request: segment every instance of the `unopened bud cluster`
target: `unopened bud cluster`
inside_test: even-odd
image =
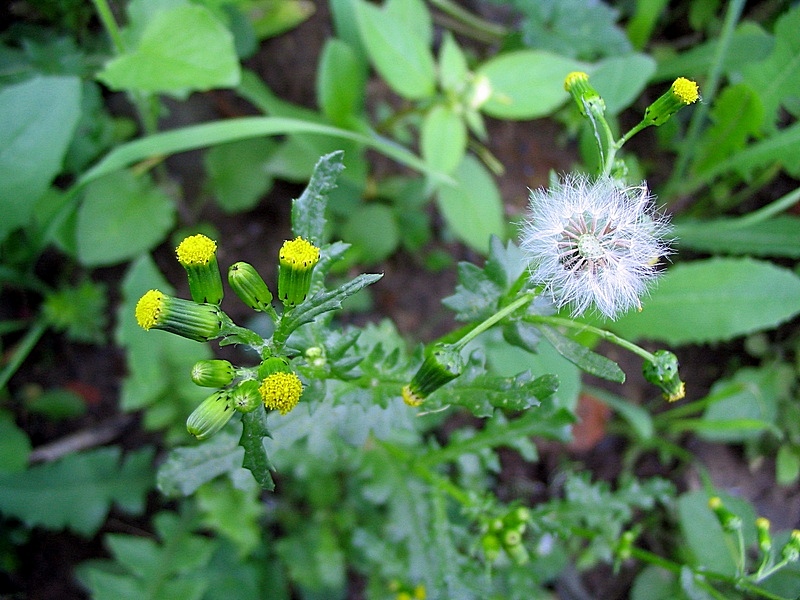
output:
[[[218,388],[195,409],[187,420],[187,430],[198,439],[206,439],[224,427],[236,412],[251,412],[260,406],[286,414],[297,405],[303,390],[303,384],[286,358],[267,356],[258,368],[236,368],[228,360],[199,360],[191,370],[191,380],[201,387]],[[149,290],[138,301],[135,311],[136,322],[145,330],[159,329],[201,342],[224,337],[241,331],[220,308],[224,293],[216,252],[218,244],[206,236],[198,234],[185,238],[176,249],[177,260],[187,272],[191,300],[177,298],[157,290]],[[299,237],[285,243],[280,251],[278,295],[287,311],[306,300],[310,289],[312,272],[320,257],[320,249],[303,238]],[[228,283],[236,295],[249,307],[277,319],[277,314],[272,305],[273,296],[267,284],[252,265],[238,261],[228,269]]]
[[[483,525],[484,532],[481,538],[481,548],[488,563],[495,563],[504,552],[514,564],[521,565],[527,563],[530,558],[528,551],[524,545],[522,538],[527,528],[531,516],[528,508],[519,506],[511,510],[504,515],[490,520]]]

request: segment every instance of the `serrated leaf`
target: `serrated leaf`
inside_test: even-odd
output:
[[[395,92],[404,97],[413,100],[427,98],[435,93],[435,64],[426,38],[427,33],[416,27],[410,11],[407,15],[403,15],[401,10],[390,10],[386,7],[382,9],[361,0],[355,5],[360,34],[370,60],[376,69]],[[409,1],[408,4],[417,4],[419,0]],[[401,8],[402,3],[395,3]]]
[[[564,77],[570,72],[579,70],[585,71],[587,67],[580,62],[544,51],[524,50],[497,55],[485,63],[478,69],[477,74],[487,76],[491,84],[492,96],[480,109],[490,116],[502,119],[534,119],[549,114],[566,102],[569,97],[563,86]]]
[[[769,263],[750,259],[718,258],[677,265],[669,269],[649,298],[644,300],[644,310],[640,313],[629,313],[607,326],[627,339],[645,338],[667,342],[672,345],[728,340],[738,336],[774,327],[800,313],[800,277],[788,270]]]
[[[162,242],[173,225],[175,217],[175,207],[170,198],[152,183],[147,175],[136,177],[131,171],[116,171],[87,185],[84,199],[78,211],[76,235],[79,261],[88,266],[103,266],[115,264],[137,256]]]
[[[466,322],[479,320],[488,317],[496,307],[503,290],[487,276],[484,270],[472,263],[462,262],[458,265],[458,283],[454,294],[443,299],[442,303],[447,307],[455,312],[457,320]]]
[[[202,485],[220,475],[233,473],[241,469],[243,453],[237,442],[240,436],[225,429],[217,433],[210,439],[196,446],[175,448],[171,450],[165,462],[159,467],[156,481],[158,489],[167,497],[189,496]]]
[[[505,220],[503,204],[499,191],[490,173],[477,159],[470,155],[465,155],[453,174],[458,184],[454,186],[446,185],[440,186],[437,196],[437,204],[448,225],[458,238],[474,249],[482,253],[486,253],[491,236],[505,237]]]
[[[318,246],[322,244],[323,240],[325,221],[325,212],[329,193],[336,187],[336,181],[339,174],[344,168],[343,161],[344,153],[340,150],[321,157],[316,164],[308,184],[300,197],[292,201],[292,228],[294,236],[300,236]]]
[[[793,258],[800,258],[800,217],[789,215],[782,215],[748,225],[742,226],[738,219],[718,219],[703,221],[680,221],[675,224],[674,233],[680,247],[684,247],[714,253],[723,253],[737,255],[770,256]]]
[[[794,7],[783,14],[777,21],[775,27],[775,42],[771,54],[762,61],[745,66],[743,70],[744,80],[758,95],[764,108],[764,127],[769,130],[775,130],[778,108],[790,98],[800,95],[800,36],[796,35],[800,27],[800,7]]]
[[[518,280],[526,268],[526,261],[524,253],[513,241],[509,240],[504,247],[502,240],[496,236],[492,236],[490,240],[490,246],[484,269],[487,277],[500,286],[503,291],[508,291]]]
[[[206,7],[186,4],[157,12],[146,24],[137,45],[132,51],[112,59],[99,74],[98,78],[114,90],[133,90],[149,93],[173,93],[180,94],[190,91],[202,91],[222,87],[233,87],[239,83],[240,71],[232,34]]]
[[[31,527],[40,526],[57,530],[65,528],[87,537],[93,535],[103,523],[113,503],[132,513],[140,513],[144,508],[145,496],[152,486],[152,468],[153,448],[146,448],[130,453],[121,461],[121,448],[114,446],[68,455],[59,461],[34,466],[25,471],[11,474],[0,472],[0,487],[4,490],[0,497],[0,509],[6,516],[15,516]]]
[[[267,416],[263,407],[259,406],[256,410],[242,415],[242,434],[238,444],[244,449],[244,458],[242,466],[250,471],[255,479],[262,489],[270,491],[274,489],[275,485],[270,472],[273,468],[264,446],[263,439],[270,436],[267,424]]]
[[[625,374],[615,362],[590,350],[581,344],[559,333],[551,327],[544,325],[539,327],[546,338],[559,354],[589,374],[618,383],[625,383]]]
[[[40,77],[36,76],[24,82],[6,87],[0,91],[0,114],[4,115],[0,123],[0,203],[3,207],[3,216],[0,220],[0,240],[17,227],[27,224],[32,215],[35,201],[44,194],[53,179],[61,170],[63,161],[81,114],[81,85],[79,77]]]
[[[310,322],[324,313],[342,308],[342,302],[348,297],[356,293],[365,287],[381,279],[384,274],[362,274],[332,290],[325,290],[316,294],[292,310],[283,315],[273,336],[274,340],[285,341],[292,332],[302,325]]]

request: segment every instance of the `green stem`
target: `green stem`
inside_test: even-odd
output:
[[[730,227],[741,228],[757,224],[766,220],[778,214],[795,205],[800,199],[800,186],[798,188],[782,197],[763,207],[744,216],[737,218],[726,224],[726,228]]]
[[[429,0],[431,4],[439,10],[466,26],[468,30],[461,28],[463,34],[469,35],[474,38],[488,43],[499,42],[503,40],[509,32],[505,27],[496,24],[483,19],[466,10],[451,0]]]
[[[48,326],[47,319],[40,315],[31,326],[14,351],[9,361],[0,373],[0,389],[4,388],[10,379],[41,338]]]
[[[453,348],[460,351],[462,349],[479,334],[487,330],[520,308],[530,303],[535,297],[535,293],[526,293],[521,296],[475,327],[468,332],[459,340],[453,343]]]
[[[126,50],[123,38],[119,27],[114,17],[107,0],[92,0],[99,17],[103,25],[110,37],[117,54],[123,54]]]
[[[715,97],[721,80],[723,64],[729,49],[735,29],[745,4],[745,0],[730,0],[710,71],[702,90],[703,100],[693,113],[687,132],[686,137],[681,144],[675,167],[666,187],[669,196],[674,196],[676,191],[682,188],[685,181],[687,168],[697,148],[697,142],[703,127],[706,122],[711,103]]]
[[[533,323],[539,323],[570,328],[582,331],[587,331],[599,336],[603,339],[624,348],[641,357],[646,361],[653,362],[656,360],[655,356],[649,352],[635,344],[616,335],[609,331],[583,323],[564,318],[558,317],[538,315],[526,315],[523,320]]]

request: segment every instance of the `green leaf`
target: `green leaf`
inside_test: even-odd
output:
[[[27,465],[29,455],[31,451],[31,442],[24,430],[18,427],[14,421],[13,415],[3,409],[0,413],[0,475],[8,473],[18,473],[23,471]]]
[[[397,250],[400,243],[400,230],[393,210],[384,204],[371,203],[359,207],[350,213],[341,230],[342,239],[347,243],[352,244],[350,252],[355,254],[354,260],[364,265],[369,265],[381,262]]]
[[[383,9],[377,7],[362,0],[357,0],[356,11],[361,36],[371,62],[381,76],[395,92],[404,97],[413,100],[426,98],[435,94],[435,64],[426,38],[427,32],[415,27],[418,23],[411,11],[403,15],[399,9],[390,9],[392,4],[401,7],[402,3],[388,3]],[[419,0],[403,0],[410,5],[420,4]]]
[[[781,485],[789,485],[795,482],[800,476],[800,457],[794,447],[788,444],[784,444],[779,447],[776,457],[776,481]]]
[[[540,326],[540,330],[559,354],[589,374],[618,383],[625,383],[625,374],[615,362],[603,356],[592,351],[581,344],[559,333],[550,326]]]
[[[206,7],[187,4],[159,11],[148,21],[135,49],[110,61],[98,75],[99,79],[114,90],[132,90],[148,93],[170,93],[181,94],[191,91],[201,91],[223,87],[234,87],[239,83],[240,71],[232,34]]]
[[[490,279],[484,270],[472,263],[462,262],[458,264],[458,283],[454,294],[446,298],[441,302],[456,313],[455,318],[463,322],[478,321],[489,317],[494,312],[498,305],[499,298],[503,291],[498,284]]]
[[[24,82],[3,88],[0,92],[0,114],[4,115],[0,123],[0,203],[3,207],[3,215],[0,221],[0,241],[16,228],[27,224],[31,217],[34,203],[47,189],[54,178],[61,170],[63,161],[81,114],[81,83],[78,77],[35,77]]]
[[[505,220],[503,206],[499,191],[490,173],[476,158],[466,155],[453,174],[458,183],[454,186],[444,185],[439,188],[436,202],[448,225],[458,238],[474,249],[482,253],[487,251],[490,238],[494,235],[505,239]]]
[[[780,17],[775,26],[775,44],[769,56],[760,62],[749,64],[743,68],[744,80],[756,93],[760,99],[764,109],[764,125],[767,130],[774,130],[778,116],[778,108],[792,97],[800,96],[800,36],[796,35],[800,27],[800,7],[794,7]]]
[[[79,260],[86,266],[102,266],[115,264],[133,258],[161,243],[174,224],[175,208],[170,198],[152,183],[147,175],[138,177],[128,170],[115,172],[93,182],[86,188],[84,199],[79,209],[76,234]]]
[[[629,54],[605,59],[594,66],[591,72],[591,82],[603,99],[605,103],[607,111],[610,115],[615,115],[632,104],[639,97],[655,71],[656,63],[651,57],[643,54]]]
[[[273,180],[267,172],[268,159],[276,147],[276,143],[268,138],[248,138],[215,146],[209,149],[204,156],[204,164],[208,177],[209,187],[220,207],[226,212],[230,213],[248,210],[256,206],[259,200],[268,193],[273,184]]]
[[[574,60],[543,51],[533,50],[524,50],[502,54],[489,60],[478,69],[477,74],[487,76],[491,84],[492,96],[480,109],[490,116],[502,119],[532,119],[548,115],[566,102],[569,97],[563,86],[564,77],[572,71],[587,69],[586,65]]]
[[[453,107],[439,104],[433,107],[424,117],[420,135],[420,144],[422,157],[434,170],[449,174],[453,172],[463,159],[467,145],[467,129],[463,120]]]
[[[231,541],[236,547],[238,557],[242,559],[259,547],[262,541],[262,530],[260,521],[265,511],[265,506],[260,499],[260,489],[251,479],[251,484],[243,489],[236,487],[228,480],[221,480],[201,486],[198,491],[196,497],[198,507],[202,514],[201,520],[204,526]]]
[[[800,217],[789,215],[781,215],[770,219],[743,226],[738,219],[725,219],[680,221],[675,224],[674,233],[680,247],[704,251],[711,253],[724,253],[738,255],[771,256],[793,258],[800,258]]]
[[[105,339],[105,331],[108,319],[106,290],[104,285],[85,280],[75,287],[63,287],[47,296],[43,305],[43,312],[49,323],[58,331],[66,331],[68,338],[74,341],[86,343],[102,343]]]
[[[712,441],[735,443],[758,438],[764,429],[776,426],[779,403],[789,400],[794,375],[790,366],[783,364],[777,364],[762,368],[742,368],[730,379],[720,379],[712,387],[708,395],[716,400],[706,408],[703,416],[704,426],[697,432],[699,436]]]
[[[263,438],[270,435],[267,426],[267,416],[263,407],[259,406],[256,410],[242,415],[242,421],[243,429],[239,444],[244,450],[244,458],[242,466],[250,471],[258,484],[265,490],[273,490],[275,485],[270,472],[273,468],[263,443]]]
[[[694,171],[701,173],[744,148],[749,138],[758,134],[763,121],[764,111],[758,96],[749,86],[742,84],[726,87],[715,101],[709,117],[715,122],[704,131],[698,143],[697,153],[693,166]]]
[[[323,48],[317,75],[317,87],[318,103],[323,113],[334,125],[345,128],[352,127],[355,123],[355,119],[363,112],[365,89],[367,74],[365,65],[347,43],[335,38],[329,38]]]
[[[672,345],[728,340],[738,336],[774,327],[800,313],[800,277],[788,270],[769,263],[748,259],[718,258],[677,265],[669,269],[649,298],[645,299],[643,313],[627,313],[617,323],[610,323],[609,327],[628,340],[645,338],[666,342]]]
[[[300,236],[320,247],[324,239],[325,215],[329,193],[335,189],[337,179],[343,168],[343,152],[337,151],[321,157],[316,164],[309,182],[300,197],[292,202],[292,225],[293,235]]]
[[[635,578],[631,591],[630,600],[676,600],[681,598],[681,590],[674,574],[667,570],[653,565],[649,565],[642,570]]]
[[[113,502],[128,513],[139,514],[144,510],[146,493],[152,488],[152,448],[145,448],[131,453],[121,462],[121,448],[114,446],[67,455],[59,461],[34,466],[23,472],[0,474],[0,486],[4,490],[0,497],[0,509],[5,515],[19,518],[30,527],[39,526],[57,530],[65,527],[78,534],[90,537],[102,526]]]
[[[159,540],[139,536],[120,534],[109,534],[104,538],[115,561],[103,560],[84,563],[77,570],[78,577],[90,591],[95,600],[192,600],[200,600],[209,583],[204,571],[218,543],[209,537],[190,533],[197,525],[190,516],[163,512],[155,516],[154,521]]]
[[[202,485],[223,474],[233,475],[242,469],[242,461],[243,453],[238,444],[239,435],[226,428],[217,433],[208,440],[195,446],[174,448],[170,451],[166,461],[159,467],[157,475],[157,486],[161,493],[168,497],[190,496]]]
[[[451,32],[446,31],[443,37],[440,49],[438,71],[439,80],[442,89],[448,91],[458,94],[462,92],[468,83],[469,72],[467,59]]]
[[[646,441],[652,439],[654,432],[654,426],[652,417],[648,411],[640,406],[632,403],[628,400],[615,395],[599,388],[593,387],[587,390],[593,397],[610,407],[615,411],[629,424],[640,440]]]

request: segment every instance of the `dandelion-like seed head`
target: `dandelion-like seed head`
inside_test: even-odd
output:
[[[540,189],[532,192],[528,218],[523,228],[521,246],[527,252],[533,283],[542,284],[558,306],[571,305],[573,317],[594,309],[612,319],[633,307],[640,308],[640,298],[658,274],[657,265],[659,257],[670,253],[664,237],[669,230],[668,219],[657,211],[645,184],[624,189],[619,188],[612,179],[605,177],[593,180],[581,175],[567,177],[563,183],[548,191]]]

